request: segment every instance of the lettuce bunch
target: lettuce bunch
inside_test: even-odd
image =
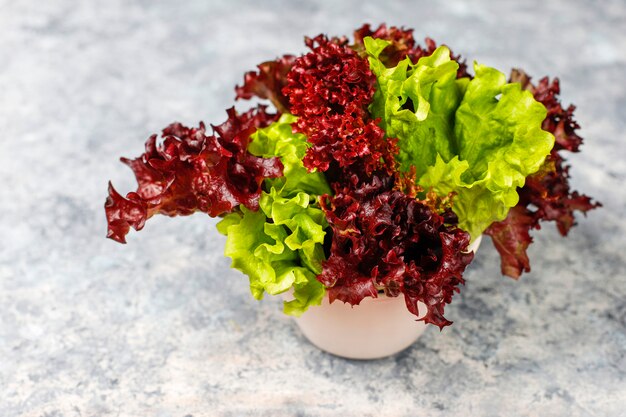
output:
[[[347,38],[319,36],[304,40],[311,52],[297,57],[290,54],[262,64],[244,76],[244,84],[236,88],[236,98],[268,100],[277,111],[269,114],[265,105],[241,114],[230,108],[227,121],[208,134],[204,124],[191,129],[175,123],[164,130],[161,145],[151,136],[142,157],[122,160],[134,170],[139,188],[123,197],[111,186],[105,206],[109,237],[123,243],[131,226],[139,231],[153,214],[186,215],[199,211],[222,218],[217,229],[227,236],[225,254],[232,259],[232,266],[248,276],[253,297],[287,293],[284,312],[298,316],[328,296],[331,303],[337,300],[357,306],[365,297],[404,297],[408,310],[419,319],[442,328],[452,323],[444,315],[444,309],[464,282],[463,272],[474,256],[466,251],[469,243],[486,232],[502,256],[502,272],[515,278],[531,268],[525,251],[532,240],[529,232],[544,220],[554,220],[563,236],[574,226],[574,211],[586,212],[600,204],[568,188],[568,168],[560,151],[577,151],[582,141],[575,131],[574,107],[563,108],[558,100],[559,83],[544,78],[535,86],[524,72],[515,69],[510,78],[493,68],[475,62],[473,76],[458,55],[426,38],[425,46],[417,45],[410,29],[364,26],[356,30],[352,44]]]

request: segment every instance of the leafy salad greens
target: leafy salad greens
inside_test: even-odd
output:
[[[139,188],[123,197],[110,185],[105,207],[109,237],[123,244],[131,227],[139,231],[153,214],[188,215],[198,211],[222,218],[217,227],[226,237],[225,255],[232,259],[232,266],[248,276],[253,297],[288,293],[284,313],[298,316],[327,297],[357,306],[365,297],[404,297],[408,310],[419,319],[442,328],[453,323],[444,317],[444,308],[464,283],[463,272],[474,256],[466,251],[470,241],[489,234],[502,259],[502,272],[514,278],[531,269],[526,251],[532,240],[530,233],[542,221],[554,221],[564,237],[574,224],[574,212],[584,213],[600,205],[568,187],[569,169],[561,152],[578,152],[581,141],[573,115],[574,108],[560,105],[558,79],[543,78],[535,85],[522,70],[514,70],[508,79],[501,71],[474,62],[472,75],[463,59],[427,38],[424,46],[417,45],[411,30],[394,27],[365,25],[355,31],[352,44],[344,37],[304,38],[310,52],[299,56],[288,55],[260,64],[257,71],[248,72],[236,90],[236,98],[268,100],[277,111],[272,114],[264,104],[240,114],[233,107],[227,111],[228,119],[209,134],[203,123],[192,129],[175,122],[164,130],[159,145],[155,134],[147,140],[145,153],[136,159],[122,159],[135,173]]]

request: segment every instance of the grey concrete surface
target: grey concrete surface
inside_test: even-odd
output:
[[[0,416],[64,417],[87,416],[613,416],[626,415],[626,153],[624,149],[626,125],[626,4],[622,1],[395,1],[184,1],[0,1],[0,365]],[[233,100],[233,86],[257,63],[286,52],[303,52],[302,36],[321,33],[347,34],[364,22],[412,26],[418,38],[430,36],[465,56],[506,70],[519,65],[532,74],[560,76],[564,103],[575,103],[586,142],[582,153],[571,157],[574,187],[601,200],[605,207],[580,220],[568,239],[560,238],[551,224],[536,234],[530,253],[533,270],[518,282],[499,276],[498,256],[487,238],[466,276],[468,283],[446,311],[455,324],[441,333],[431,327],[412,348],[394,357],[370,362],[348,361],[320,352],[303,338],[292,321],[281,313],[280,299],[252,300],[245,277],[230,268],[222,253],[224,240],[214,229],[215,221],[202,214],[185,218],[154,218],[124,246],[105,239],[104,199],[109,178],[124,193],[134,186],[132,174],[117,158],[140,154],[146,138],[172,121],[220,123]]]

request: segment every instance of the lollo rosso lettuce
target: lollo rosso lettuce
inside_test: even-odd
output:
[[[470,238],[466,232],[454,226],[455,216],[448,213],[441,215],[425,201],[420,201],[394,189],[394,179],[383,172],[374,174],[370,179],[360,183],[347,186],[333,197],[324,198],[321,203],[333,231],[330,254],[318,279],[327,286],[330,301],[339,300],[356,306],[366,297],[377,297],[380,289],[389,297],[403,296],[408,310],[420,320],[442,328],[452,323],[443,316],[445,305],[451,302],[453,295],[464,282],[462,275],[466,267],[473,260],[473,253],[465,253]],[[418,302],[424,303],[425,311],[419,311]]]
[[[364,42],[372,70],[376,74],[379,86],[370,109],[374,116],[381,118],[383,127],[389,136],[398,138],[400,170],[407,171],[413,167],[419,185],[440,195],[455,194],[453,209],[459,219],[459,227],[469,232],[474,240],[492,223],[504,219],[510,208],[519,203],[517,188],[524,185],[526,177],[538,170],[554,145],[554,136],[541,128],[546,112],[545,107],[533,98],[531,93],[522,89],[519,83],[507,83],[504,74],[487,66],[475,64],[475,78],[457,78],[458,63],[450,58],[450,51],[444,46],[437,48],[430,56],[421,58],[415,65],[407,59],[388,69],[378,57],[390,42],[380,39],[365,38]]]
[[[244,81],[242,85],[235,88],[236,99],[250,99],[254,97],[269,100],[280,113],[288,112],[289,100],[282,92],[287,83],[287,75],[290,71],[296,58],[292,55],[285,55],[273,61],[268,61],[258,65],[258,72],[252,71],[247,72],[244,76]]]
[[[299,117],[294,126],[295,131],[305,134],[311,146],[305,155],[304,164],[310,170],[316,169],[327,171],[333,165],[338,165],[340,169],[344,169],[356,163],[363,163],[368,174],[378,169],[392,169],[394,160],[389,141],[385,137],[385,133],[370,116],[368,107],[374,94],[375,78],[366,61],[347,45],[347,41],[320,35],[312,39],[306,38],[306,44],[312,51],[295,60],[292,70],[287,75],[288,82],[282,92],[289,97],[291,113]]]
[[[109,184],[109,195],[104,205],[108,226],[107,237],[124,244],[129,229],[141,230],[149,218],[156,214],[171,216],[189,215],[201,210],[213,217],[229,213],[241,204],[253,210],[258,209],[262,183],[264,178],[281,176],[282,166],[278,158],[260,158],[247,152],[249,137],[257,128],[266,126],[277,119],[276,115],[266,113],[264,105],[239,115],[233,107],[227,111],[228,119],[222,125],[212,126],[215,134],[207,135],[206,126],[201,122],[199,128],[189,128],[175,122],[162,131],[163,142],[158,146],[156,135],[152,135],[146,143],[146,153],[135,159],[121,158],[133,171],[139,184],[137,190],[127,194],[126,199]]]
[[[241,211],[229,214],[218,225],[218,231],[228,236],[224,254],[232,259],[232,266],[249,276],[252,295],[259,300],[266,293],[273,295],[284,293],[293,287],[293,300],[284,302],[284,313],[300,316],[310,305],[319,305],[325,293],[324,287],[315,277],[322,272],[322,263],[325,259],[323,245],[328,225],[324,212],[319,208],[318,196],[331,192],[323,174],[318,172],[310,172],[304,167],[302,160],[308,148],[304,135],[292,132],[292,125],[298,118],[285,112],[278,121],[267,127],[256,131],[252,136],[248,151],[257,157],[268,158],[279,157],[283,165],[283,176],[265,181],[259,204],[260,210],[255,212],[242,207]]]

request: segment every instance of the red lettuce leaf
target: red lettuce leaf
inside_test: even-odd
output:
[[[469,234],[455,227],[445,223],[446,219],[427,205],[394,189],[394,179],[381,172],[372,175],[368,180],[348,185],[333,197],[326,196],[322,202],[332,234],[330,254],[318,278],[328,289],[330,301],[338,300],[356,305],[366,296],[377,297],[377,289],[383,289],[388,296],[397,296],[402,292],[409,310],[423,321],[443,327],[452,323],[443,317],[445,303],[450,303],[453,294],[464,281],[461,274],[473,258],[473,254],[463,253],[469,242]],[[426,312],[422,314],[418,311],[418,300],[426,305]]]
[[[519,278],[522,272],[530,272],[530,263],[526,251],[528,247],[532,242],[532,238],[530,235],[530,229],[536,226],[536,222],[532,212],[523,206],[517,205],[510,210],[506,219],[500,222],[493,223],[487,231],[501,257],[501,265],[502,273],[515,279]]]
[[[156,135],[151,136],[146,143],[146,152],[137,159],[121,159],[134,171],[139,187],[124,198],[110,185],[105,207],[108,224],[107,237],[125,244],[125,237],[131,226],[136,230],[142,229],[147,219],[158,213],[169,216],[189,215],[197,211],[205,212],[213,217],[230,212],[241,204],[252,210],[258,210],[262,179],[281,176],[283,166],[278,158],[263,159],[246,152],[249,136],[257,129],[268,125],[278,117],[267,113],[262,106],[239,115],[233,108],[227,110],[228,120],[219,126],[212,126],[215,134],[207,136],[205,125],[201,122],[198,128],[191,128],[175,123],[165,128],[162,134],[163,142],[158,146]]]
[[[270,100],[280,113],[284,113],[289,111],[289,99],[282,93],[282,89],[287,85],[287,80],[286,76],[291,69],[297,57],[290,55],[286,55],[273,61],[269,61],[259,64],[257,72],[253,71],[247,72],[244,76],[244,85],[236,87],[236,99],[250,99],[256,97]]]
[[[404,29],[393,26],[389,28],[383,23],[377,29],[372,30],[370,24],[365,24],[354,32],[354,48],[360,53],[365,53],[364,38],[369,37],[386,40],[392,43],[380,54],[381,61],[388,67],[394,67],[402,60],[408,56],[412,62],[417,62],[420,56],[421,48],[416,50],[416,43],[413,34],[413,29]]]
[[[580,127],[573,118],[574,106],[570,105],[567,109],[563,108],[558,98],[560,91],[559,80],[556,78],[551,81],[546,77],[542,78],[536,86],[530,82],[530,77],[520,70],[513,70],[510,81],[521,83],[524,88],[532,92],[536,100],[544,104],[547,110],[547,115],[541,128],[554,134],[556,139],[554,147],[539,171],[527,178],[524,187],[519,190],[520,200],[517,206],[511,210],[505,220],[493,224],[484,232],[490,236],[501,257],[501,273],[517,279],[522,273],[531,271],[526,250],[532,241],[530,229],[540,229],[540,221],[554,221],[561,235],[566,236],[575,223],[574,212],[579,211],[584,214],[588,211],[601,206],[599,202],[592,202],[591,198],[570,189],[569,180],[569,167],[561,153],[563,151],[578,152],[583,139],[575,132]]]
[[[385,24],[381,24],[377,29],[372,30],[370,24],[365,24],[354,32],[354,36],[355,40],[354,49],[361,54],[365,54],[365,49],[363,39],[368,36],[374,38],[387,40],[392,43],[381,53],[379,57],[386,67],[395,67],[399,62],[407,57],[415,64],[421,57],[431,55],[437,47],[435,41],[430,38],[425,39],[425,47],[416,44],[412,29],[405,29],[392,26],[389,29]],[[459,66],[457,73],[458,78],[469,76],[465,60],[461,60],[460,56],[451,54],[451,59],[458,62]]]
[[[363,161],[368,173],[386,166],[385,161],[393,166],[395,149],[393,140],[386,140],[384,132],[369,115],[368,108],[373,96],[376,79],[370,70],[368,62],[347,45],[345,39],[329,39],[321,34],[313,39],[307,38],[305,43],[313,51],[298,58],[287,76],[288,82],[282,93],[289,97],[291,113],[299,117],[294,127],[295,131],[305,134],[312,145],[304,159],[305,166],[310,170],[319,169],[326,172],[334,161],[342,168],[349,166],[357,161]]]
[[[324,264],[322,275],[318,276],[318,280],[326,286],[329,299],[331,303],[338,300],[354,305],[358,305],[365,297],[378,297],[378,291],[373,280],[359,271],[358,267],[359,265],[358,258],[354,258],[337,256],[331,256]]]
[[[531,82],[531,78],[521,70],[515,69],[511,73],[510,82],[520,82],[523,88],[532,92],[536,100],[542,103],[547,108],[547,116],[543,123],[542,128],[554,134],[556,141],[553,153],[562,150],[567,150],[573,152],[578,152],[583,140],[575,131],[581,127],[573,118],[573,113],[576,108],[573,104],[566,109],[563,108],[558,97],[560,93],[560,87],[559,78],[554,78],[551,82],[547,76],[542,78],[535,87]]]

